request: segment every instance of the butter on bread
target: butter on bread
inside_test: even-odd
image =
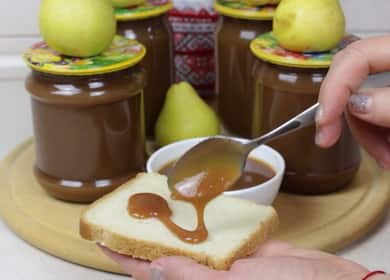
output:
[[[146,192],[158,194],[166,199],[173,212],[172,220],[182,227],[193,230],[196,226],[196,213],[191,204],[171,199],[166,177],[158,174],[148,173],[141,173],[137,177],[126,183],[111,193],[98,200],[86,209],[80,220],[80,235],[85,239],[100,243],[114,251],[137,258],[147,260],[153,260],[160,257],[177,255],[189,257],[200,263],[207,265],[212,268],[221,270],[228,269],[235,260],[248,256],[276,229],[278,222],[277,214],[272,207],[259,205],[242,199],[220,196],[210,202],[205,208],[205,222],[209,233],[208,240],[198,244],[190,244],[182,241],[167,229],[158,219],[152,218],[143,220],[134,218],[127,213],[128,198],[133,194]]]

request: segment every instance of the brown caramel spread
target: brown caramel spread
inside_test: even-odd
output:
[[[164,21],[164,14],[159,16],[138,20],[118,21],[118,34],[122,35],[128,38],[135,39],[142,43],[147,49],[146,55],[141,64],[146,70],[147,76],[147,83],[144,90],[144,96],[145,124],[146,134],[148,138],[152,138],[154,134],[154,126],[164,102],[166,94],[171,82],[170,67],[169,35],[167,27]]]
[[[145,157],[142,91],[145,82],[144,71],[139,65],[127,69],[110,73],[86,76],[65,76],[43,73],[33,70],[26,82],[26,87],[31,94],[36,153],[35,175],[40,184],[52,195],[61,199],[78,202],[88,202],[93,201],[117,187],[139,172],[144,170]]]
[[[346,186],[354,177],[360,165],[360,156],[359,147],[343,119],[343,129],[339,141],[329,149],[322,149],[315,145],[315,125],[300,130],[270,142],[269,145],[281,153],[286,161],[286,171],[281,190],[302,194],[322,194],[338,190]],[[252,128],[251,137],[256,137],[269,131],[278,126],[300,112],[317,102],[320,87],[328,69],[318,69],[310,68],[306,69],[282,66],[263,62],[256,69],[256,89],[250,111],[259,113],[248,122]]]
[[[254,95],[254,87],[255,83],[254,76],[254,67],[259,61],[251,52],[249,48],[249,43],[260,34],[270,31],[272,28],[272,20],[252,20],[232,18],[228,16],[222,16],[216,36],[217,70],[217,86],[216,90],[219,95],[218,100],[218,113],[222,121],[225,128],[229,134],[250,138],[250,133],[252,129],[251,123],[254,113],[251,109],[253,102],[256,102]]]
[[[171,219],[172,212],[166,200],[161,196],[151,193],[140,193],[134,195],[129,198],[129,206],[128,208],[129,214],[136,218],[144,219],[153,217],[157,218],[173,233],[183,241],[196,244],[201,242],[207,239],[208,233],[204,221],[204,208],[208,201],[199,199],[201,200],[188,201],[196,207],[197,217],[197,221],[198,221],[196,229],[192,231],[184,229],[174,223]],[[177,198],[175,199],[182,200]]]

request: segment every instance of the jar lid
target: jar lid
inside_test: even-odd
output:
[[[255,20],[272,20],[276,9],[276,5],[252,6],[244,3],[239,0],[216,0],[214,3],[214,9],[219,13],[225,16],[242,19]]]
[[[120,21],[138,20],[145,19],[158,16],[165,13],[170,10],[173,6],[171,0],[147,0],[142,4],[125,8],[115,8],[115,15],[117,20]]]
[[[25,52],[23,57],[28,66],[37,71],[57,75],[80,76],[94,75],[114,72],[128,68],[140,62],[146,53],[145,47],[137,41],[128,39],[121,36],[115,36],[110,48],[96,56],[84,58],[64,56],[60,54],[49,47],[45,42],[41,42],[34,45]]]
[[[359,40],[358,36],[347,34],[340,42],[337,47],[327,52],[307,53],[303,53],[290,51],[283,48],[279,45],[276,39],[271,32],[260,35],[250,43],[250,48],[253,54],[260,59],[274,64],[291,67],[302,68],[328,68],[332,61],[334,55],[352,42]]]

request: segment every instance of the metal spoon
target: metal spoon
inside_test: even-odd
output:
[[[319,103],[317,103],[273,130],[262,136],[253,140],[243,143],[228,137],[211,137],[199,143],[184,154],[176,163],[168,178],[168,185],[172,192],[188,198],[205,195],[199,192],[199,186],[201,181],[217,169],[221,171],[215,174],[221,178],[213,178],[224,184],[213,184],[208,190],[216,193],[220,193],[231,187],[235,181],[239,179],[243,171],[248,156],[251,150],[263,144],[301,128],[306,127],[314,123],[316,113]]]

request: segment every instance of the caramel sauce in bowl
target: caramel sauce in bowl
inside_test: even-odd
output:
[[[240,184],[228,191],[224,191],[224,195],[237,197],[249,200],[259,204],[270,205],[273,201],[278,193],[282,180],[285,168],[285,163],[283,157],[275,150],[265,145],[262,145],[251,152],[249,156],[249,160],[247,164],[246,177],[239,179]],[[158,150],[152,154],[147,163],[147,172],[164,173],[163,167],[167,168],[169,163],[172,163],[183,155],[187,150],[207,138],[195,138],[177,142],[166,146]],[[262,176],[260,170],[255,170],[259,163],[262,167],[261,170],[265,169],[266,174],[262,174],[266,177],[261,179]],[[237,140],[245,142],[245,139],[235,138]],[[242,181],[249,181],[244,185]]]

